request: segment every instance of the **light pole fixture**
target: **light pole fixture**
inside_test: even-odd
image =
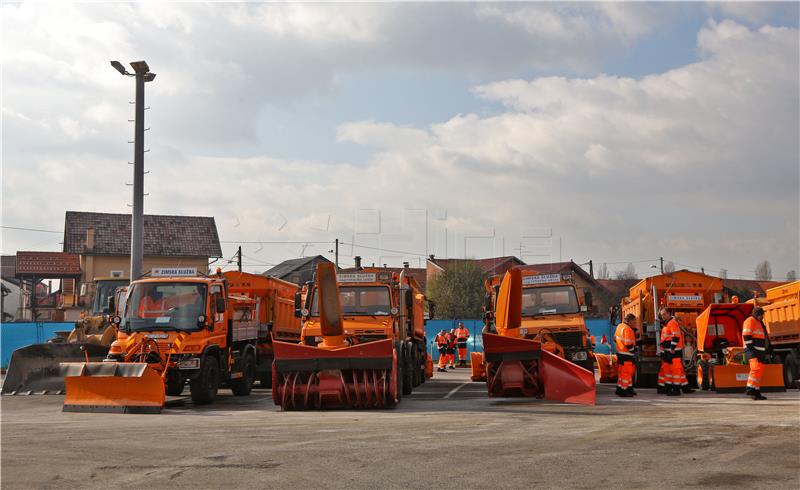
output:
[[[134,280],[141,276],[142,272],[143,250],[143,202],[144,166],[143,162],[144,154],[144,83],[153,81],[156,75],[150,72],[148,64],[144,61],[136,61],[129,63],[135,73],[128,72],[120,61],[110,61],[111,66],[123,76],[135,77],[136,83],[135,114],[134,155],[133,200],[131,228],[131,259],[130,280]]]

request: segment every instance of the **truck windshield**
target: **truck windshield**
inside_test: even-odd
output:
[[[198,330],[198,317],[206,314],[206,285],[196,283],[162,282],[140,283],[132,285],[129,291],[122,328],[133,331],[142,330]]]
[[[390,315],[391,311],[390,298],[388,287],[382,286],[339,286],[339,293],[343,316],[365,316]],[[319,316],[318,297],[317,289],[315,289],[312,299],[311,316]]]
[[[575,290],[572,286],[551,286],[547,287],[542,287],[524,288],[522,295],[522,316],[536,316],[558,314],[568,314],[577,313],[580,311]]]
[[[117,280],[115,281],[98,281],[96,288],[93,302],[91,312],[93,315],[106,314],[112,314],[113,312],[108,311],[108,301],[118,287],[123,287],[128,284],[128,280]]]

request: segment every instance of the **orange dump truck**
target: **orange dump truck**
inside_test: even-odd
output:
[[[413,388],[424,382],[427,357],[424,326],[426,299],[415,280],[403,271],[398,274],[377,268],[367,268],[354,273],[337,274],[332,264],[319,264],[315,281],[305,286],[299,308],[303,320],[302,339],[300,346],[275,341],[275,365],[273,369],[273,397],[276,404],[287,410],[325,408],[378,408],[395,406],[403,394],[410,394]]]
[[[516,397],[534,397],[563,402],[594,405],[596,398],[595,379],[592,364],[591,347],[582,314],[585,309],[580,305],[573,285],[561,275],[525,275],[515,267],[501,278],[490,278],[487,282],[487,322],[482,334],[484,354],[472,356],[473,380],[485,379],[489,396]]]
[[[656,387],[660,365],[660,349],[658,340],[662,326],[658,316],[658,310],[665,306],[677,320],[684,335],[683,363],[686,374],[696,372],[696,348],[697,342],[696,319],[707,306],[722,299],[723,291],[722,279],[686,270],[681,270],[671,273],[654,276],[642,280],[630,288],[628,296],[621,301],[621,318],[633,313],[637,319],[636,329],[637,341],[635,384],[639,387]],[[688,376],[690,382],[694,382],[694,376]]]
[[[271,343],[270,332],[288,327],[282,322],[296,322],[292,314],[293,290],[284,282],[242,273],[230,273],[232,281],[219,272],[210,276],[203,275],[190,268],[153,269],[151,276],[131,282],[123,315],[114,319],[119,329],[117,340],[112,343],[108,356],[103,362],[67,363],[61,365],[66,387],[64,411],[90,411],[132,413],[159,413],[165,402],[165,395],[179,395],[188,381],[192,401],[197,405],[212,403],[220,386],[228,386],[236,396],[248,395],[258,374],[271,359],[261,359],[265,344]]]
[[[773,352],[773,356],[783,364],[783,375],[785,387],[789,388],[800,387],[800,335],[800,280],[766,290],[766,300],[768,304],[763,306],[765,311],[764,322],[766,326]]]

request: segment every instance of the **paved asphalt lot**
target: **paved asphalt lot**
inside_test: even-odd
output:
[[[272,402],[269,390],[255,390],[251,397],[235,398],[225,389],[212,407],[194,408],[187,398],[173,398],[162,415],[77,414],[60,412],[63,396],[2,396],[2,488],[217,488],[222,487],[325,488],[660,488],[679,487],[800,488],[800,395],[797,390],[770,395],[765,402],[753,402],[741,395],[701,393],[671,399],[643,389],[635,399],[615,398],[612,385],[599,385],[597,407],[574,406],[529,399],[488,399],[482,383],[470,383],[465,368],[432,378],[411,396],[403,399],[398,409],[377,411],[281,412]]]

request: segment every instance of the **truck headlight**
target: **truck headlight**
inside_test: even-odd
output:
[[[580,351],[573,353],[571,357],[573,361],[585,361],[587,358],[587,353],[584,351]]]

